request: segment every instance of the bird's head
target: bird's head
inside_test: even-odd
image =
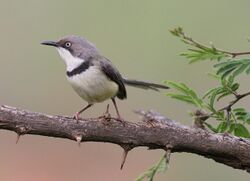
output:
[[[98,50],[96,49],[95,45],[90,42],[87,40],[81,37],[73,35],[71,35],[63,38],[58,41],[45,41],[40,44],[45,45],[46,45],[55,47],[58,51],[61,57],[65,62],[67,67],[67,70],[70,71],[77,67],[78,66],[90,57],[92,57],[98,54]]]

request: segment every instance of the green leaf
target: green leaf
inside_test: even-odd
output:
[[[218,133],[217,129],[215,128],[210,124],[206,122],[203,123],[209,128],[209,129],[215,133]]]
[[[218,88],[214,91],[212,93],[210,97],[209,96],[210,100],[210,105],[213,109],[214,105],[214,101],[215,103],[216,96],[224,92],[224,89],[220,87]]]
[[[236,108],[232,110],[235,112],[245,112],[245,109],[243,108]]]
[[[216,60],[218,61],[227,56],[226,54],[220,52],[213,48],[197,47],[199,49],[188,49],[188,52],[184,53],[183,53],[180,55],[186,57],[189,61],[190,64],[193,63],[200,61],[207,60]],[[186,41],[185,42],[186,44]]]
[[[250,138],[250,134],[248,130],[243,124],[237,123],[236,125],[235,123],[234,135],[241,137]]]
[[[232,73],[235,69],[236,67],[229,69],[223,72],[221,76],[222,79],[226,78],[226,77]]]
[[[248,67],[244,64],[243,64],[237,68],[233,73],[233,75],[234,77],[242,73],[243,71],[244,73],[244,70]]]
[[[246,73],[249,74],[250,72],[250,66],[249,64],[247,70],[246,68]]]
[[[242,121],[244,122],[242,123],[245,123],[250,124],[250,112],[248,112],[243,108],[235,108],[237,109],[233,109],[233,112],[236,117],[237,120]]]
[[[220,121],[224,121],[225,123],[226,119],[225,114],[224,112],[215,112],[215,116],[216,120]]]
[[[170,97],[184,102],[195,105],[195,104],[191,98],[189,96],[183,95],[172,93],[167,93],[166,95]]]
[[[250,59],[242,59],[236,60],[233,59],[214,65],[215,68],[218,68],[216,75],[221,75],[223,79],[224,78],[228,76],[228,75],[232,75],[234,77],[239,75],[245,71],[247,75],[248,74],[250,73]]]
[[[237,69],[237,64],[240,64],[238,63],[234,63],[228,64],[228,61],[227,64],[224,66],[220,67],[216,73],[217,75],[222,74],[223,74],[228,71],[233,71],[236,67]],[[216,66],[217,65],[213,66],[216,67]]]
[[[238,90],[238,89],[240,85],[239,83],[235,83],[231,86],[231,90],[234,91]]]
[[[227,122],[223,122],[225,121],[222,122],[218,125],[217,130],[218,133],[222,133],[226,131],[228,127],[227,124]]]
[[[197,95],[194,90],[193,90],[183,83],[178,83],[170,81],[165,81],[166,85],[173,89],[175,89],[181,93],[169,93],[165,95],[172,97],[170,98],[172,98],[188,103],[200,108],[202,108],[203,104],[202,98],[201,100]]]
[[[250,118],[249,118],[247,119],[246,120],[247,124],[250,124]]]
[[[204,99],[209,96],[215,91],[217,90],[217,88],[213,88],[213,89],[208,90],[202,98],[203,99]]]
[[[228,132],[231,133],[235,130],[235,123],[233,123],[229,126],[231,127],[229,128]]]
[[[221,80],[223,87],[231,87],[234,82],[234,76],[230,76],[226,79],[221,79]]]
[[[216,68],[220,68],[225,67],[229,65],[232,65],[233,66],[239,63],[239,62],[233,60],[233,59],[229,59],[224,62],[218,63],[213,66]]]
[[[226,92],[222,94],[217,98],[217,101],[221,100],[220,99],[229,95],[231,95],[231,92]]]
[[[164,155],[158,163],[150,168],[145,172],[139,176],[137,177],[135,181],[143,181],[146,177],[148,180],[149,181],[153,181],[155,175],[158,173],[166,171],[168,166],[166,158],[166,155]]]
[[[182,86],[185,84],[179,84],[175,82],[171,81],[165,81],[166,85],[170,87],[171,88],[175,89],[185,94],[188,92],[188,87],[186,86]]]
[[[211,89],[204,94],[203,99],[207,98],[209,100],[209,104],[211,108],[214,108],[215,100],[218,102],[221,99],[229,95],[230,95],[234,94],[237,89],[238,91],[239,85],[238,83],[234,83],[234,77],[232,76],[230,76],[226,79],[220,79],[220,82],[222,86],[215,88]]]

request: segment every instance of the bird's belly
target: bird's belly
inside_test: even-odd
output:
[[[78,93],[77,94],[89,103],[101,102],[113,97],[116,96],[118,89],[118,85],[114,82],[110,80],[97,68],[93,66],[81,73],[68,78],[69,81],[74,90]]]

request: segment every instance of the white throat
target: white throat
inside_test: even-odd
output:
[[[60,47],[56,49],[58,50],[59,54],[64,61],[65,62],[67,71],[71,71],[76,68],[83,62],[84,62],[84,60],[77,57],[72,56],[70,52],[67,50],[63,48]]]

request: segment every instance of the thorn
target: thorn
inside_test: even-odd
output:
[[[83,135],[77,135],[75,138],[77,142],[79,147],[81,146],[82,136]]]
[[[167,144],[165,148],[166,154],[165,152],[166,164],[168,165],[170,161],[171,152],[171,148],[172,150],[173,146],[169,144]]]
[[[122,170],[126,160],[128,153],[133,147],[134,146],[128,145],[121,145],[121,147],[122,147],[124,151],[123,152],[122,160],[120,168]]]
[[[17,133],[16,144],[18,143],[20,138],[21,134]]]
[[[123,156],[122,155],[122,160],[120,168],[122,170],[124,165],[129,151],[124,149]]]
[[[170,160],[171,151],[172,150],[168,149],[165,154],[166,162],[167,166],[169,164]]]
[[[17,144],[19,142],[20,136],[26,134],[29,130],[29,128],[25,126],[20,125],[22,126],[18,125],[16,126],[16,130],[15,130],[17,134],[16,143]]]

